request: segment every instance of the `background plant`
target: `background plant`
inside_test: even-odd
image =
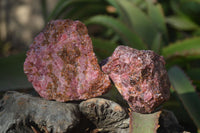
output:
[[[199,97],[200,87],[200,65],[199,61],[200,57],[200,22],[199,18],[200,12],[200,0],[175,0],[164,1],[148,0],[71,0],[59,0],[55,8],[48,16],[45,13],[45,1],[43,1],[44,17],[46,22],[52,19],[65,18],[77,19],[83,21],[88,27],[89,33],[92,37],[95,52],[99,59],[100,60],[104,59],[112,54],[117,45],[126,45],[138,49],[150,49],[161,55],[163,55],[166,60],[166,65],[172,86],[171,90],[172,98],[163,106],[166,108],[173,111],[183,126],[188,130],[196,132],[200,129],[200,101]],[[25,57],[23,52],[20,57],[20,55],[0,60],[0,65],[5,74],[1,78],[5,78],[0,80],[2,88],[2,92],[6,90],[4,88],[16,89],[21,87],[26,88],[31,86],[27,83],[22,71],[18,72],[18,68],[11,69],[15,72],[11,73],[8,66],[14,65],[13,60],[17,60],[22,59],[18,66],[22,67],[23,60]],[[11,84],[4,82],[10,79],[9,77],[13,77],[13,81],[20,80]],[[5,70],[7,70],[9,74],[7,74]],[[18,86],[17,83],[21,83]]]

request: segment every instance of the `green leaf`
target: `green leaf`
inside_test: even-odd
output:
[[[144,0],[128,0],[134,3],[135,5],[139,5],[144,4]],[[150,1],[151,1],[152,0],[150,0]]]
[[[160,50],[162,42],[162,38],[161,34],[157,34],[157,37],[156,35],[154,42],[153,40],[152,48],[151,49],[155,52],[159,54],[160,52]]]
[[[44,18],[46,24],[47,18],[47,1],[45,0],[41,0],[40,3],[42,11],[43,18]]]
[[[56,19],[67,6],[72,3],[72,0],[59,0],[59,1],[56,5],[54,9],[51,13],[48,18],[48,20]]]
[[[200,128],[200,109],[200,99],[194,88],[190,82],[190,81],[181,69],[175,66],[170,69],[169,72],[168,71],[170,81],[177,94],[182,102],[185,108],[196,125],[199,130]]]
[[[93,45],[95,54],[101,59],[105,59],[110,56],[111,56],[115,49],[118,45],[110,41],[97,38],[92,38]]]
[[[129,21],[129,19],[127,15],[124,11],[125,10],[122,10],[120,6],[116,0],[107,0],[108,2],[109,3],[116,8],[117,12],[118,16],[119,14],[119,19],[128,26],[130,27],[131,25]]]
[[[200,82],[200,68],[192,68],[187,70],[187,74],[191,77],[192,80],[199,80]]]
[[[148,0],[146,0],[146,1],[148,5],[148,14],[152,21],[155,27],[158,28],[159,31],[163,31],[161,32],[167,34],[167,31],[165,23],[165,18],[163,10],[161,5],[159,4],[154,5],[153,3]]]
[[[188,113],[181,102],[178,98],[176,92],[175,93],[174,89],[169,89],[171,90],[170,99],[166,102],[163,104],[163,107],[164,109],[172,111],[180,123],[181,122],[183,123],[181,124],[182,126],[187,125],[187,127],[189,127],[195,129],[196,127],[189,115]]]
[[[130,111],[130,130],[129,128],[130,132],[128,133],[156,133],[156,132],[159,127],[158,122],[159,122],[159,118],[161,113],[161,111],[160,111],[153,113],[149,114],[145,114],[137,113],[132,111],[131,113]]]
[[[191,58],[187,58],[183,56],[175,56],[171,58],[167,58],[166,61],[167,62],[165,66],[166,66],[167,70],[168,69],[173,66],[176,65],[180,66],[181,67],[187,67],[187,66],[189,62],[190,60],[191,62]]]
[[[180,41],[178,41],[163,48],[162,50],[162,54],[165,58],[169,58],[175,56],[184,56],[190,58],[200,58],[200,37],[193,37],[195,38],[191,38]]]
[[[161,34],[165,37],[166,41],[168,37],[167,33],[167,30],[165,22],[165,18],[162,7],[160,4],[155,5],[151,2],[148,0],[145,1],[148,3],[148,14],[152,21],[155,28],[157,28],[157,31],[161,33],[163,33]]]
[[[166,22],[175,28],[179,30],[196,30],[200,27],[198,25],[193,22],[193,21],[188,18],[179,16],[171,16],[166,18]]]
[[[29,82],[28,81],[26,76],[23,71],[23,64],[25,60],[25,53],[21,53],[23,54],[13,55],[15,56],[10,56],[6,58],[1,58],[0,61],[0,91],[6,91],[11,90],[28,88],[32,87],[31,83]]]
[[[77,5],[70,9],[72,10],[68,11],[64,18],[68,19],[66,18],[74,19],[83,20],[87,19],[87,18],[92,16],[98,14],[102,13],[103,14],[106,12],[105,7],[105,5],[94,4],[90,3],[92,4],[87,4]]]
[[[179,16],[186,17],[186,16],[182,11],[180,8],[180,2],[175,0],[171,1],[170,2],[170,6],[172,9],[175,15],[176,14]]]
[[[107,0],[107,2],[113,6],[114,7],[115,7],[120,17],[124,17],[123,16],[121,9],[115,0]]]
[[[199,3],[200,3],[200,0],[191,0]]]
[[[58,18],[58,16],[64,12],[64,10],[72,8],[70,6],[72,5],[79,4],[79,5],[88,3],[92,3],[99,2],[98,0],[92,0],[94,1],[88,0],[59,0],[59,1],[56,5],[54,9],[51,13],[48,18],[48,20],[50,20]]]
[[[120,6],[124,11],[128,17],[132,27],[131,27],[135,33],[136,33],[143,39],[145,43],[151,45],[153,42],[154,38],[155,38],[157,33],[156,29],[153,24],[152,22],[144,12],[133,4],[132,2],[125,0],[124,1],[120,0],[116,0]]]
[[[91,24],[100,24],[107,27],[113,29],[120,37],[121,35],[122,41],[123,39],[124,44],[131,46],[138,49],[146,49],[146,46],[145,45],[139,37],[133,32],[124,24],[121,21],[111,17],[104,15],[98,15],[93,17],[92,17],[87,20],[84,22],[86,25]]]

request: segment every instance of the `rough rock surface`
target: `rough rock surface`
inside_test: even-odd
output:
[[[34,131],[34,130],[37,131],[53,133],[73,132],[73,129],[79,124],[80,120],[80,114],[78,106],[78,104],[64,103],[62,103],[54,101],[48,101],[40,98],[29,96],[31,95],[14,92],[7,92],[4,96],[0,101],[0,132],[3,133],[14,133],[18,132],[23,133],[30,133]]]
[[[35,133],[39,132],[44,133],[95,133],[129,133],[129,120],[127,112],[118,104],[112,101],[100,98],[95,98],[84,101],[79,104],[79,108],[77,103],[61,103],[54,101],[48,101],[38,97],[34,97],[30,95],[16,92],[7,92],[4,96],[0,101],[0,133]],[[163,110],[160,117],[158,133],[183,133],[183,127],[179,125],[179,124],[173,113],[169,111]]]
[[[79,106],[80,110],[86,117],[88,119],[97,127],[96,130],[96,131],[100,132],[119,133],[128,133],[129,121],[128,115],[124,109],[118,104],[112,101],[101,98],[93,98],[88,100],[87,100],[80,103]]]
[[[169,99],[170,95],[170,90],[169,92],[170,85],[166,69],[165,68],[165,62],[162,56],[158,55],[152,51],[148,50],[138,50],[131,48],[127,46],[118,46],[115,50],[111,57],[108,58],[107,61],[103,63],[102,69],[107,75],[108,73],[110,77],[119,91],[123,96],[125,100],[127,100],[129,105],[133,111],[141,113],[150,113],[163,102]]]
[[[29,81],[32,82],[33,86],[38,93],[43,97],[47,99],[54,99],[58,101],[64,101],[86,99],[97,96],[101,95],[107,91],[110,85],[109,77],[101,71],[97,61],[97,59],[93,51],[92,42],[88,34],[87,28],[84,24],[79,21],[73,21],[68,19],[66,20],[60,20],[50,21],[41,33],[35,37],[34,42],[30,45],[30,49],[27,53],[27,57],[24,64],[24,71],[27,76]]]

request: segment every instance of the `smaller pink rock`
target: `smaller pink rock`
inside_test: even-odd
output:
[[[99,96],[108,91],[110,85],[110,81],[108,75],[104,74],[101,70],[96,57],[93,50],[92,42],[88,34],[87,28],[84,24],[79,21],[73,21],[68,19],[66,20],[60,20],[50,21],[43,31],[36,36],[27,53],[27,57],[24,64],[24,71],[28,78],[39,95],[47,99],[53,99],[59,101],[64,101],[86,99],[93,97]]]
[[[108,58],[107,62],[102,66],[102,70],[109,75],[112,80],[119,91],[123,96],[125,100],[127,100],[132,110],[136,112],[143,113],[150,113],[163,102],[169,99],[170,95],[170,90],[169,92],[170,84],[169,80],[165,66],[165,62],[162,56],[160,56],[152,51],[148,50],[138,50],[131,48],[127,46],[118,46],[115,50],[112,56]]]

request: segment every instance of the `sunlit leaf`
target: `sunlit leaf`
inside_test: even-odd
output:
[[[199,3],[200,3],[200,0],[191,0]]]
[[[124,43],[125,44],[133,47],[139,49],[146,49],[146,46],[145,45],[139,37],[133,32],[124,24],[121,21],[109,16],[102,15],[99,15],[92,17],[84,22],[86,23],[84,24],[100,24],[107,27],[112,29],[118,34],[119,34],[122,39]]]
[[[182,102],[185,108],[196,125],[200,130],[200,128],[200,109],[200,99],[194,88],[190,82],[190,81],[181,69],[177,67],[173,67],[169,70],[168,74],[169,74],[170,81],[177,94]]]
[[[157,133],[157,129],[159,128],[159,119],[161,112],[162,111],[159,111],[154,113],[148,114],[143,114],[134,112],[130,112],[130,129],[129,133]]]
[[[191,38],[180,41],[178,41],[163,48],[162,51],[162,55],[167,58],[174,56],[183,56],[187,57],[188,55],[188,58],[200,58],[200,37],[193,37],[195,38]]]
[[[199,28],[199,26],[193,22],[193,21],[188,18],[179,16],[171,16],[166,18],[166,22],[175,28],[179,30],[195,30]]]

